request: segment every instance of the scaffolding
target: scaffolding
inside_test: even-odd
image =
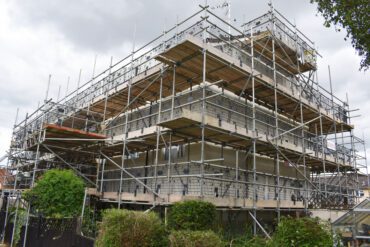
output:
[[[53,168],[68,168],[74,171],[86,181],[88,195],[99,197],[102,202],[116,203],[119,208],[128,204],[155,206],[167,206],[178,201],[195,198],[210,201],[218,207],[248,210],[254,220],[254,233],[259,225],[257,220],[259,210],[273,210],[279,219],[283,210],[307,211],[314,208],[345,209],[355,206],[358,199],[358,174],[366,170],[366,157],[362,154],[365,142],[354,135],[348,101],[339,100],[332,92],[321,87],[318,81],[316,60],[319,55],[311,41],[272,6],[268,13],[237,27],[225,21],[210,10],[209,6],[200,6],[199,10],[138,49],[134,48],[131,54],[114,64],[63,98],[56,101],[48,99],[34,112],[14,126],[8,159],[6,185],[10,194],[23,189],[32,187],[36,179],[46,170]]]

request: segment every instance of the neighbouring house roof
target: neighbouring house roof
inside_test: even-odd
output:
[[[5,168],[1,168],[0,171],[0,189],[2,189],[4,184],[6,181],[6,177],[10,175],[10,174]]]

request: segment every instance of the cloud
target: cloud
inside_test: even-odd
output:
[[[68,75],[70,78],[69,91],[76,88],[78,73],[82,67],[82,82],[91,79],[94,57],[98,55],[96,73],[108,67],[111,55],[115,61],[128,55],[132,47],[134,27],[136,26],[135,42],[138,46],[151,40],[158,35],[166,28],[176,24],[176,20],[182,20],[197,10],[199,4],[204,5],[204,0],[185,1],[179,0],[138,0],[134,1],[124,0],[97,1],[81,0],[34,0],[30,1],[14,0],[5,0],[0,2],[0,82],[0,157],[9,146],[11,129],[13,124],[17,107],[20,108],[20,118],[24,117],[27,112],[31,113],[44,98],[49,74],[53,74],[49,96],[56,98],[60,84],[64,96]],[[348,91],[352,109],[361,108],[359,112],[353,114],[362,114],[362,118],[352,119],[357,126],[356,134],[362,136],[363,130],[370,144],[370,115],[365,113],[370,112],[370,90],[366,90],[369,82],[369,73],[358,72],[360,60],[348,41],[343,40],[345,33],[338,33],[323,26],[323,18],[316,15],[316,6],[306,1],[290,1],[276,0],[273,5],[290,20],[297,25],[300,30],[313,40],[324,58],[319,60],[319,78],[323,86],[328,88],[327,64],[331,64],[333,88],[337,96],[344,100]],[[257,1],[233,0],[231,13],[237,24],[247,21],[265,13],[269,9],[267,0]],[[208,5],[216,5],[223,1],[208,0]],[[220,10],[213,10],[220,14]]]
[[[136,25],[136,39],[138,43],[146,42],[149,37],[154,37],[159,34],[165,28],[165,22],[170,22],[172,26],[176,21],[176,15],[175,8],[179,9],[178,15],[182,15],[189,13],[193,10],[187,3],[187,1],[168,1],[163,0],[157,1],[124,1],[120,0],[104,1],[90,1],[86,0],[72,1],[59,0],[51,1],[47,0],[23,1],[14,1],[14,8],[18,11],[14,11],[13,16],[17,23],[27,27],[31,26],[46,27],[50,29],[56,29],[80,49],[89,49],[95,51],[105,51],[122,43],[127,41],[132,42],[133,38],[134,28]]]
[[[177,19],[181,20],[189,16],[199,9],[198,5],[204,5],[206,1],[200,0],[187,1],[159,0],[154,1],[146,0],[138,0],[134,1],[124,0],[99,1],[79,0],[55,0],[51,1],[47,0],[38,0],[28,1],[16,0],[12,2],[12,17],[17,24],[27,27],[45,27],[58,30],[63,36],[71,41],[74,45],[80,49],[89,49],[95,51],[105,51],[110,48],[118,45],[125,41],[129,42],[133,42],[134,30],[135,25],[137,31],[135,37],[136,43],[143,43],[157,36],[166,28],[175,25]],[[249,20],[263,14],[269,9],[267,0],[263,1],[255,1],[236,0],[232,1],[232,16],[240,22],[244,19]],[[303,4],[298,1],[291,2],[283,1],[276,1],[276,4],[282,12],[293,14],[290,18],[295,19],[299,18],[300,13],[307,12],[313,13],[315,7],[309,3]],[[206,3],[211,6],[216,6],[224,1],[218,0],[210,0]],[[225,11],[213,10],[220,14]]]

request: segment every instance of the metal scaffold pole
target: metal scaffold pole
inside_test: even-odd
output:
[[[43,124],[45,116],[46,115],[42,115],[41,122],[39,126],[38,133],[38,138],[36,150],[34,165],[33,169],[33,173],[32,177],[31,184],[30,188],[32,189],[34,185],[36,177],[36,173],[38,168],[38,164],[40,157],[40,147],[42,139],[43,133]],[[23,242],[23,247],[25,247],[26,246],[28,230],[30,214],[31,206],[31,201],[28,202],[26,221],[25,226],[25,230]]]
[[[302,126],[301,131],[302,152],[302,159],[304,171],[304,177],[307,178],[306,153],[306,148],[305,129],[304,120],[303,107],[302,98],[304,91],[303,86],[300,82],[300,88],[301,92],[299,94],[299,99],[300,117],[300,121]],[[305,178],[304,183],[304,207],[305,213],[307,216],[308,210],[308,188],[307,181]],[[294,31],[295,33],[295,45],[297,50],[299,50],[298,37],[296,26]],[[297,70],[300,75],[300,70],[299,57],[297,52],[296,60],[297,62]],[[320,186],[319,189],[321,189]]]
[[[157,188],[158,171],[159,157],[159,152],[160,148],[159,146],[161,134],[161,128],[158,124],[161,122],[162,104],[163,84],[163,77],[164,69],[162,66],[161,70],[161,74],[159,82],[160,82],[159,93],[159,100],[158,111],[157,120],[156,125],[157,123],[156,130],[156,146],[155,153],[154,172],[154,191],[159,194],[159,188]],[[154,203],[157,195],[153,195],[154,199]]]
[[[206,48],[207,42],[207,26],[206,28],[207,22],[206,23],[207,13],[207,2],[206,0],[206,5],[204,10],[203,35],[203,47],[202,54],[203,58],[202,69],[202,81],[201,85],[202,91],[202,97],[201,124],[201,144],[200,165],[200,195],[203,199],[204,195],[204,170],[205,150],[205,125],[206,103],[206,73],[207,73],[206,69],[207,61],[206,62],[207,56],[207,52]]]
[[[5,239],[5,235],[6,229],[9,213],[10,196],[9,194],[8,194],[7,198],[7,202],[6,207],[5,216],[3,228],[1,236],[1,243],[4,244]]]
[[[122,149],[121,168],[119,185],[118,202],[118,208],[119,210],[121,206],[123,183],[123,176],[124,172],[123,170],[125,167],[125,163],[126,159],[130,159],[130,154],[127,149],[128,129],[128,122],[130,106],[131,94],[131,88],[134,75],[133,70],[134,72],[134,64],[133,64],[135,52],[135,44],[136,26],[134,27],[133,44],[131,59],[130,74],[130,79],[128,82],[128,89],[127,104],[125,108],[126,109],[125,114],[125,123],[123,132],[122,137],[123,145]]]
[[[167,173],[167,181],[168,185],[167,192],[167,201],[170,202],[171,188],[171,170],[172,154],[172,134],[170,131],[169,135],[168,150],[168,156]]]
[[[82,69],[80,69],[79,72],[77,84],[77,88],[75,92],[77,93],[75,93],[76,103],[77,103],[79,99],[79,92],[81,79],[82,73]],[[72,117],[72,122],[71,127],[74,128],[75,122],[75,117]],[[76,109],[73,110],[76,111]]]
[[[275,22],[274,9],[272,3],[270,3],[271,18],[272,26],[272,31],[273,35],[272,40],[272,60],[273,72],[274,94],[274,107],[275,129],[275,136],[279,136],[279,124],[278,107],[277,85],[278,86],[276,71],[276,64],[275,43],[275,32],[276,26]],[[277,201],[277,219],[279,223],[280,221],[280,187],[280,160],[278,144],[278,139],[280,138],[275,138],[275,145],[277,149],[276,152],[275,160],[276,182],[277,188],[278,186],[277,192],[275,196]]]
[[[16,197],[15,202],[16,206],[15,206],[16,208],[14,216],[13,227],[12,231],[12,235],[11,240],[10,247],[13,247],[14,245],[14,239],[16,228],[18,217],[19,207],[19,203],[21,199],[20,191],[19,193],[18,191],[15,193]]]
[[[355,148],[354,139],[353,129],[352,128],[349,132],[350,136],[349,135],[350,140],[351,152],[351,160],[352,166],[354,169],[355,184],[355,188],[352,187],[354,200],[355,200],[355,203],[358,203],[358,198],[359,184],[357,167],[356,152]],[[349,101],[348,94],[346,94],[346,101],[348,108],[349,106]],[[348,109],[348,114],[349,122],[351,125],[351,117],[350,112]]]
[[[340,169],[340,164],[338,161],[338,152],[337,133],[336,114],[336,109],[334,103],[334,99],[331,74],[330,66],[328,66],[329,83],[330,87],[331,102],[331,106],[333,122],[334,137],[335,153],[335,161],[337,165],[337,171],[339,190],[339,200],[342,200],[343,198],[342,191],[342,187],[340,181],[341,174]]]
[[[366,146],[365,135],[363,132],[363,142],[364,152],[364,156],[366,169],[367,181],[367,186],[370,186],[370,179],[368,166],[367,159],[367,153]]]
[[[250,34],[251,32],[250,38],[251,36],[251,66],[252,88],[252,130],[253,134],[252,147],[252,160],[253,182],[252,186],[253,190],[253,218],[256,219],[257,217],[257,211],[256,213],[257,207],[256,203],[257,197],[257,189],[256,184],[257,180],[256,167],[256,144],[257,136],[256,125],[256,121],[255,90],[255,86],[254,65],[254,44],[253,29],[251,26]],[[255,220],[253,220],[253,234],[256,235],[257,233],[257,225]]]

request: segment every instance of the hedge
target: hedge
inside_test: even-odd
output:
[[[174,204],[170,210],[168,218],[168,224],[171,229],[178,230],[192,230],[197,231],[206,230],[210,230],[214,227],[215,223],[216,213],[216,207],[212,203],[201,201],[193,200],[188,201],[180,202]]]
[[[99,227],[99,234],[96,241],[96,247],[158,247],[168,246],[168,235],[163,224],[157,215],[152,212],[146,213],[137,211],[133,211],[116,209],[109,209],[104,211],[101,225]]]
[[[169,238],[171,247],[223,247],[226,245],[225,244],[217,234],[212,231],[198,231],[182,230],[180,231],[174,231],[170,234]]]

